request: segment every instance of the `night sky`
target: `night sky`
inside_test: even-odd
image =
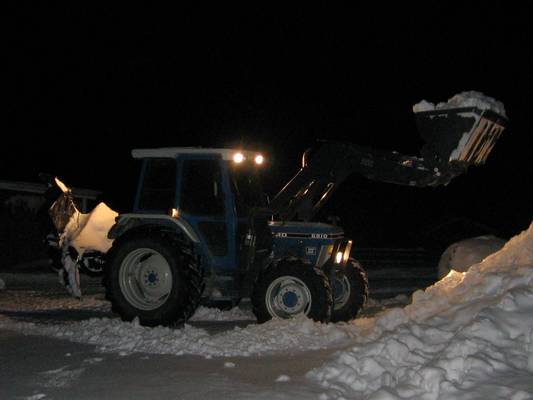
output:
[[[36,182],[40,171],[58,175],[67,185],[102,190],[102,199],[118,211],[129,211],[138,167],[129,154],[134,147],[192,146],[225,147],[237,145],[262,150],[269,160],[265,173],[266,190],[273,196],[299,168],[301,153],[317,139],[340,140],[417,155],[420,145],[411,107],[423,99],[437,103],[465,90],[476,90],[504,102],[510,123],[484,167],[474,168],[443,189],[416,189],[378,183],[354,176],[338,191],[319,218],[334,214],[357,243],[370,246],[413,246],[433,241],[449,222],[449,238],[478,232],[464,227],[466,223],[502,236],[514,235],[529,225],[533,216],[533,171],[530,118],[533,93],[533,30],[527,2],[456,2],[425,2],[415,6],[406,1],[395,7],[381,1],[374,6],[337,7],[270,5],[260,8],[203,7],[199,9],[72,4],[31,6],[20,2],[8,12],[6,89],[7,110],[2,138],[0,179]]]

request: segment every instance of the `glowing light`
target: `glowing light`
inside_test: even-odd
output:
[[[245,159],[243,154],[241,153],[235,153],[233,157],[233,161],[236,163],[242,163],[244,160]]]
[[[340,251],[336,253],[335,261],[338,265],[339,264],[342,262],[343,258],[343,252],[340,252]]]
[[[55,178],[55,182],[60,189],[63,193],[68,193],[70,190],[65,184],[56,177]]]
[[[254,161],[255,159],[255,163],[259,165],[263,164],[264,160],[264,158],[261,154],[257,154],[259,155],[256,155]]]
[[[350,254],[352,246],[352,242],[353,241],[349,240],[344,251],[343,256],[343,261],[346,262],[348,261]]]
[[[173,218],[178,218],[179,216],[179,210],[175,208],[171,208],[169,211],[169,215]]]

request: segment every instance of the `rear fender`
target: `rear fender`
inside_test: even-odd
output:
[[[150,230],[148,231],[158,230],[170,232],[174,232],[178,231],[183,233],[192,243],[201,243],[196,233],[190,225],[182,219],[176,218],[161,214],[123,214],[118,217],[115,225],[108,231],[108,238],[113,239],[117,239],[125,234],[126,232],[142,230]]]
[[[188,253],[192,256],[203,258],[202,267],[205,268],[212,263],[209,257],[205,258],[206,254],[205,250],[197,235],[189,224],[185,221],[163,215],[131,214],[125,214],[118,217],[116,223],[110,230],[108,234],[109,239],[115,239],[110,252],[122,242],[130,239],[134,237],[142,237],[159,235],[169,237],[182,243],[181,250]],[[105,256],[109,257],[110,253]]]

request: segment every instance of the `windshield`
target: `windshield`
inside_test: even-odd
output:
[[[253,207],[267,207],[266,200],[264,195],[258,170],[252,166],[244,165],[231,165],[229,169],[230,173],[231,186],[235,199],[238,215],[245,215],[249,209]]]

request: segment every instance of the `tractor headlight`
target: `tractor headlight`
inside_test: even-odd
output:
[[[257,154],[254,159],[255,163],[259,165],[263,164],[264,160],[264,159],[263,155],[259,154]]]
[[[348,260],[350,255],[352,244],[352,242],[353,241],[349,240],[339,246],[338,251],[335,253],[335,257],[334,262],[337,264],[346,263]]]
[[[344,250],[343,257],[343,261],[346,262],[347,262],[350,256],[352,246],[352,242],[353,241],[349,240],[346,245],[346,246]]]

